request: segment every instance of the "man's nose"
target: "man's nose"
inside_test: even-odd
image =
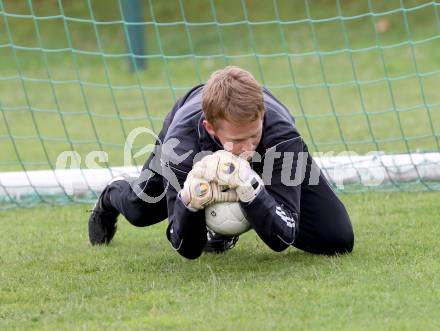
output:
[[[254,148],[254,146],[251,140],[244,142],[243,146],[242,147],[242,151],[244,152],[248,151],[252,151]]]

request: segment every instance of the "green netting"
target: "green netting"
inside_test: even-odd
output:
[[[321,0],[296,1],[288,0],[259,1],[231,0],[158,0],[154,1],[120,0],[32,1],[0,0],[0,165],[0,172],[55,169],[58,155],[64,151],[76,151],[81,159],[80,166],[84,169],[86,156],[92,151],[106,151],[109,159],[99,164],[104,167],[123,165],[123,145],[128,134],[136,127],[145,126],[156,132],[160,130],[163,119],[177,98],[194,85],[205,81],[212,71],[230,64],[238,65],[248,70],[290,108],[296,118],[298,127],[313,153],[352,151],[361,155],[371,151],[402,154],[440,152],[440,5],[437,1]],[[10,195],[5,185],[0,182],[3,206],[29,205],[39,201],[53,202],[88,201],[88,195],[79,198],[65,191],[58,197],[47,197],[36,188],[27,197]],[[440,183],[421,177],[406,183],[391,181],[381,186],[347,185],[344,191],[355,192],[373,189],[390,190],[440,190]],[[133,159],[133,164],[142,165],[144,159]],[[90,198],[96,196],[91,189]]]

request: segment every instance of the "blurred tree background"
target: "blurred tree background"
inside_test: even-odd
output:
[[[176,99],[192,86],[205,81],[213,71],[229,64],[238,65],[250,71],[292,110],[300,130],[313,151],[354,151],[362,153],[377,149],[391,152],[426,151],[439,150],[440,114],[440,96],[438,92],[440,69],[440,25],[439,2],[423,0],[359,0],[270,1],[230,0],[156,0],[142,1],[144,35],[146,70],[131,71],[125,37],[128,25],[123,19],[121,0],[36,0],[32,1],[0,0],[0,105],[3,117],[0,126],[0,147],[3,152],[0,170],[41,169],[52,168],[59,153],[65,150],[76,150],[83,156],[91,150],[105,150],[110,154],[108,165],[122,165],[122,147],[127,135],[134,127],[147,126],[158,132],[164,117]]]

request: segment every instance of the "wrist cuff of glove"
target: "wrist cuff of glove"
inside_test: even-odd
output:
[[[189,211],[193,212],[197,212],[198,210],[189,206],[189,203],[191,202],[187,202],[183,196],[182,195],[182,191],[177,194],[177,199],[179,199]]]
[[[245,184],[247,185],[240,186],[236,188],[236,191],[239,198],[241,202],[249,203],[253,201],[256,197],[263,187],[263,183],[258,180],[254,177],[251,181],[252,182]]]

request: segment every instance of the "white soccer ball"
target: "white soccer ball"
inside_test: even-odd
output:
[[[219,234],[226,235],[238,235],[243,233],[249,230],[251,226],[244,214],[238,202],[224,202],[222,203],[215,203],[210,205],[205,208],[205,214],[206,224],[208,228]]]

